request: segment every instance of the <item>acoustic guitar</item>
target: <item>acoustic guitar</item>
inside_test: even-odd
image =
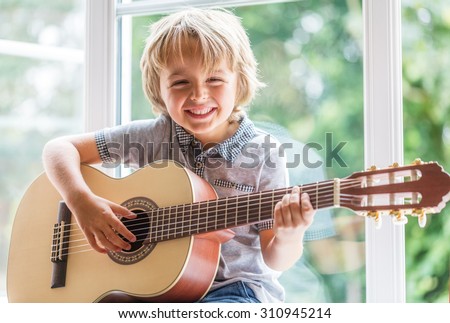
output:
[[[214,189],[205,181],[190,171],[173,162],[166,161],[149,165],[122,179],[111,178],[95,168],[82,165],[81,169],[85,180],[94,193],[126,207],[138,215],[136,219],[122,219],[127,228],[138,237],[131,250],[104,254],[93,251],[61,197],[49,181],[45,173],[38,177],[27,190],[18,208],[12,230],[7,276],[7,293],[10,302],[98,302],[105,301],[192,302],[200,299],[206,294],[214,279],[218,265],[221,244],[234,236],[230,228],[271,219],[274,206],[291,188],[273,190],[218,199]],[[314,208],[343,207],[354,211],[358,214],[374,218],[380,224],[382,214],[390,215],[397,223],[405,223],[405,214],[417,217],[421,226],[425,226],[426,214],[440,212],[450,197],[450,176],[436,163],[417,162],[411,165],[357,172],[345,178],[329,180],[301,186],[301,191],[309,194]]]

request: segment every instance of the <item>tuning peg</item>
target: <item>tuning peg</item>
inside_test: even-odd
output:
[[[399,163],[398,162],[394,162],[393,164],[388,167],[392,168],[396,168],[399,167]]]
[[[420,158],[416,158],[413,162],[412,164],[415,165],[419,165],[423,164],[423,162]]]
[[[399,210],[393,210],[389,213],[392,217],[393,215],[393,223],[396,225],[403,225],[407,223],[408,221],[407,217],[405,216],[404,212],[403,212]]]
[[[373,219],[375,223],[375,227],[376,229],[380,229],[382,225],[382,217],[381,217],[379,212],[377,211],[368,211],[367,214],[367,216],[372,218]]]
[[[377,167],[374,165],[373,165],[369,167],[368,170],[369,171],[373,171],[377,170]]]
[[[424,228],[426,225],[427,221],[427,217],[426,212],[422,209],[415,209],[412,211],[412,215],[418,217],[418,221],[419,227]]]
[[[421,214],[423,215],[419,215],[418,219],[418,223],[420,228],[424,228],[426,225],[427,221],[427,217],[426,213]]]

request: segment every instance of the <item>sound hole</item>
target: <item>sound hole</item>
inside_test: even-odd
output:
[[[148,213],[144,210],[132,210],[132,212],[136,214],[137,218],[133,219],[129,219],[125,218],[122,219],[122,223],[126,226],[129,231],[134,234],[136,238],[136,242],[131,242],[121,236],[123,239],[131,244],[131,250],[125,250],[123,251],[131,253],[137,250],[142,247],[144,241],[148,240],[149,231],[150,227],[150,221]]]
[[[125,201],[122,205],[137,215],[137,218],[131,219],[122,218],[121,220],[128,230],[132,232],[136,237],[136,242],[129,242],[131,245],[131,249],[118,252],[112,251],[108,252],[109,257],[114,261],[120,264],[133,264],[143,259],[148,256],[157,244],[150,242],[150,230],[151,224],[150,220],[151,216],[151,210],[157,207],[153,201],[143,197],[138,197]],[[122,235],[122,239],[126,240]]]

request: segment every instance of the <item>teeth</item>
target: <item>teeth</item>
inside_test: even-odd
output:
[[[196,110],[189,110],[192,114],[199,115],[203,115],[208,113],[213,110],[211,109],[213,108],[204,108],[206,109]]]

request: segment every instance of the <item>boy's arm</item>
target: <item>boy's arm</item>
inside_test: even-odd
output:
[[[303,239],[305,232],[312,222],[315,212],[310,202],[309,196],[304,192],[300,198],[298,186],[294,188],[291,194],[286,194],[281,201],[276,204],[274,211],[274,224],[272,229],[260,231],[260,235],[261,247],[264,260],[269,267],[275,270],[282,271],[286,270],[292,266],[301,256],[303,252]]]
[[[136,216],[125,208],[93,194],[85,182],[80,171],[80,163],[92,164],[101,162],[93,133],[79,135],[59,138],[49,141],[45,146],[43,152],[43,161],[45,170],[50,180],[59,192],[69,208],[72,212],[90,244],[96,251],[103,252],[110,250],[118,251],[131,248],[130,244],[122,240],[117,234],[121,234],[130,241],[135,241],[135,237],[116,216],[120,215],[129,218]]]

